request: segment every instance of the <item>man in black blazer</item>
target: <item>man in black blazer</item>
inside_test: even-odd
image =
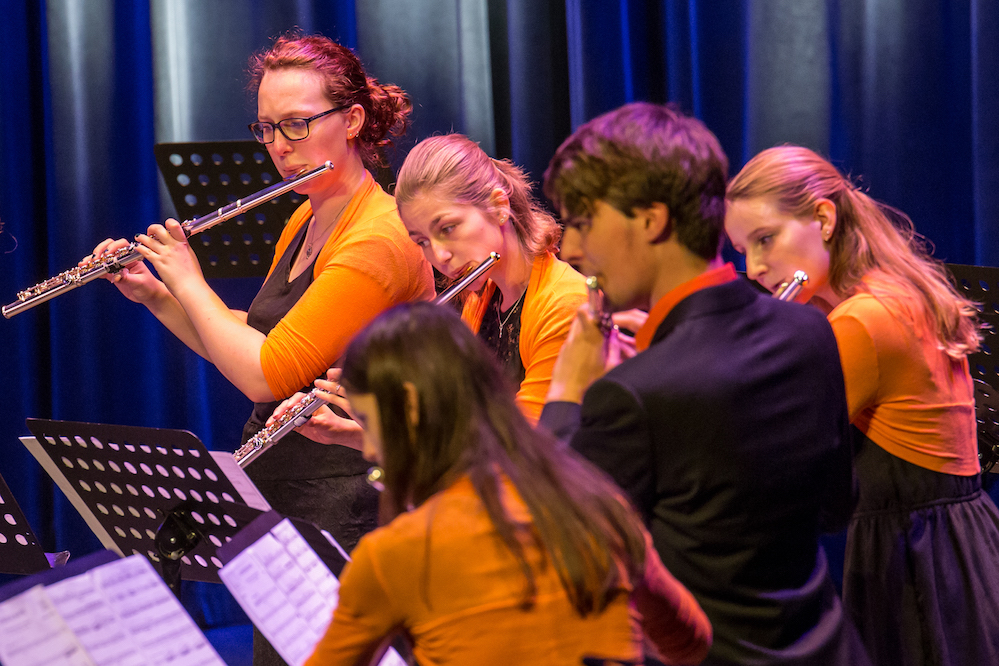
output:
[[[714,643],[706,664],[866,664],[856,633],[843,615],[818,538],[820,531],[843,528],[854,503],[851,451],[842,372],[833,333],[819,310],[774,299],[755,290],[719,258],[727,161],[714,135],[699,121],[662,106],[636,102],[588,122],[561,145],[545,175],[545,192],[561,210],[566,227],[561,257],[597,278],[612,309],[642,308],[650,315],[636,336],[637,355],[604,372],[608,345],[589,313],[581,311],[557,364],[541,423],[611,475],[645,517],[663,562],[693,593],[713,623]]]

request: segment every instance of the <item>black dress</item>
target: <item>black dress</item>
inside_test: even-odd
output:
[[[347,447],[316,443],[293,430],[246,468],[248,475],[274,510],[284,515],[307,520],[330,532],[347,552],[351,551],[363,535],[377,527],[378,493],[366,483],[366,472],[370,466],[359,451]],[[247,324],[266,335],[292,309],[313,281],[312,265],[289,283],[290,270],[308,225],[303,225],[254,299],[248,311]],[[250,417],[243,429],[242,444],[262,428],[279,403],[255,403]],[[259,632],[254,629],[254,666],[281,666],[285,663]]]
[[[951,666],[999,664],[999,512],[991,499],[982,491],[979,476],[963,477],[934,471],[904,461],[858,433],[862,439],[855,461],[860,490],[859,502],[848,530],[844,585],[844,605],[859,629],[874,663],[884,666]],[[885,631],[887,617],[895,631]]]

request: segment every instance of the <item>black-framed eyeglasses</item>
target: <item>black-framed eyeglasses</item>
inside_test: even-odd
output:
[[[288,141],[300,141],[306,139],[309,135],[310,131],[309,127],[311,122],[327,115],[348,108],[352,105],[342,105],[320,113],[308,118],[286,118],[276,123],[261,121],[247,125],[259,143],[268,144],[274,141],[274,131],[276,127]]]

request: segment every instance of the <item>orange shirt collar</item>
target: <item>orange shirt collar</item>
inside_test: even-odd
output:
[[[636,332],[635,342],[638,351],[644,351],[649,347],[658,328],[675,306],[687,297],[703,289],[727,283],[737,279],[737,274],[732,263],[727,263],[722,266],[707,271],[669,291],[651,309],[646,323]]]

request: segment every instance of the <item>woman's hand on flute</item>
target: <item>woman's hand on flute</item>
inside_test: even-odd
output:
[[[335,413],[328,407],[324,406],[314,412],[306,423],[295,428],[296,432],[314,441],[329,445],[339,445],[361,450],[362,444],[362,430],[356,422]],[[340,369],[332,369],[327,374],[328,380],[316,380],[316,388],[323,389],[317,392],[318,397],[348,413],[349,404],[339,388]],[[270,425],[289,409],[299,402],[306,394],[298,393],[281,403],[265,425]]]
[[[111,282],[131,301],[142,304],[147,304],[158,298],[168,294],[165,286],[148,268],[143,261],[139,261],[121,269],[115,273],[107,273],[104,278]],[[127,246],[129,242],[123,239],[107,239],[94,248],[93,254],[79,262],[81,266],[110,252],[114,252]]]
[[[648,314],[644,311],[639,309],[632,309],[613,313],[612,318],[613,323],[621,329],[629,332],[633,335],[644,325],[648,318]]]
[[[144,259],[148,260],[170,292],[176,295],[189,283],[204,283],[204,277],[196,256],[188,243],[180,223],[173,219],[168,219],[163,225],[157,224],[150,225],[145,234],[138,234],[135,239],[139,244],[137,249]]]

